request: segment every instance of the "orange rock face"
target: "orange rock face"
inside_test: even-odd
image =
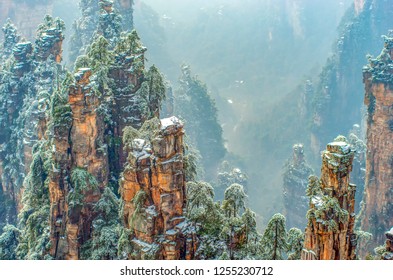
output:
[[[54,145],[56,150],[54,154],[54,161],[59,168],[51,173],[49,186],[51,206],[51,233],[52,247],[51,255],[58,259],[79,259],[79,247],[91,236],[91,223],[95,216],[92,205],[99,200],[101,191],[108,183],[108,160],[105,146],[100,146],[103,142],[103,121],[96,111],[99,105],[99,100],[92,90],[88,80],[91,74],[90,68],[83,68],[75,75],[76,83],[70,87],[68,103],[71,109],[72,123],[69,127],[62,127],[55,131]],[[71,206],[67,198],[70,192],[75,192],[76,186],[71,186],[69,176],[76,167],[97,179],[98,189],[84,191],[82,205]]]
[[[356,186],[349,183],[354,153],[346,142],[337,141],[327,145],[327,150],[322,153],[322,162],[321,177],[319,181],[316,179],[314,191],[310,198],[310,209],[307,214],[308,218],[308,224],[305,234],[305,238],[304,249],[302,253],[302,259],[307,260],[311,259],[326,260],[350,260],[355,259],[356,239],[354,232],[354,222],[355,218],[354,209],[354,201]]]
[[[373,241],[371,244],[374,248],[384,242],[384,231],[390,228],[393,223],[393,194],[392,190],[393,182],[393,109],[393,87],[388,75],[384,76],[383,73],[393,73],[389,66],[393,58],[392,54],[393,50],[391,38],[385,38],[385,47],[379,57],[371,61],[364,71],[365,97],[365,103],[368,108],[367,139],[366,175],[364,204],[361,215],[361,230],[368,231],[373,234]]]
[[[183,209],[185,205],[185,184],[183,166],[183,124],[177,119],[174,117],[161,120],[161,128],[155,138],[150,141],[142,139],[133,139],[133,148],[128,158],[127,165],[123,174],[120,191],[124,203],[123,212],[124,225],[128,228],[133,229],[134,235],[131,241],[135,247],[139,249],[138,255],[132,258],[143,259],[147,258],[147,252],[156,259],[191,259],[195,248],[185,239],[191,239],[182,232],[186,222],[183,213]],[[144,193],[142,201],[137,198]]]

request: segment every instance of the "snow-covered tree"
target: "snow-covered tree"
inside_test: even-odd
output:
[[[300,229],[296,228],[291,228],[288,232],[287,236],[288,252],[288,260],[300,260],[301,258],[301,253],[303,249],[304,241],[304,234]]]
[[[120,223],[118,215],[119,207],[119,200],[109,187],[106,187],[99,201],[94,206],[94,211],[98,213],[96,218],[92,222],[93,227],[92,236],[83,246],[81,252],[82,258],[87,259],[101,260],[106,259],[117,259],[118,255],[118,245],[120,234]]]
[[[202,158],[202,163],[205,170],[206,179],[210,180],[214,177],[219,164],[226,152],[222,135],[223,131],[218,121],[217,113],[217,109],[214,101],[211,97],[205,84],[196,77],[192,76],[189,65],[182,65],[182,75],[179,81],[180,86],[175,92],[175,113],[184,119],[188,134],[193,145],[200,151]]]
[[[286,220],[282,214],[278,213],[271,218],[264,233],[262,238],[263,258],[269,260],[282,260],[288,248],[286,240],[287,239],[286,224],[285,226]]]
[[[13,260],[17,259],[16,253],[16,249],[19,243],[20,230],[14,226],[9,224],[3,228],[3,232],[0,236],[0,260]]]
[[[245,194],[243,186],[235,183],[235,184],[230,185],[225,191],[224,196],[224,200],[222,204],[222,208],[223,208],[225,213],[229,218],[238,216],[240,211],[244,210],[245,208],[245,204],[247,195]]]

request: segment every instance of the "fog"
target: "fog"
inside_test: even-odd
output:
[[[304,123],[299,123],[300,128],[293,125],[298,117],[295,111],[298,97],[304,83],[308,79],[316,80],[327,58],[332,55],[332,47],[338,38],[338,27],[343,15],[353,1],[349,0],[235,0],[231,1],[219,0],[166,0],[136,0],[134,7],[134,24],[142,40],[148,49],[148,63],[157,65],[172,85],[176,86],[180,71],[180,65],[184,63],[189,64],[193,72],[205,83],[218,108],[218,116],[224,132],[225,145],[229,153],[237,160],[236,164],[248,174],[249,180],[248,192],[250,205],[259,215],[259,224],[264,224],[274,212],[282,212],[282,166],[291,153],[293,143],[309,141],[309,136],[301,133],[305,130]],[[53,15],[64,19],[67,29],[64,52],[65,62],[69,67],[67,38],[70,38],[73,21],[80,16],[77,0],[58,0],[53,2]],[[305,150],[311,162],[310,148],[306,146]],[[316,160],[314,166],[317,171],[319,162]],[[286,133],[292,138],[285,138]]]
[[[179,75],[178,65],[185,63],[189,64],[196,75],[206,83],[219,108],[219,118],[223,129],[228,151],[236,155],[249,177],[249,205],[259,214],[260,224],[264,224],[273,213],[282,211],[282,166],[291,153],[293,143],[309,141],[309,135],[301,135],[302,128],[289,134],[288,130],[297,130],[292,126],[293,120],[299,117],[295,112],[299,90],[307,79],[316,79],[327,58],[332,54],[332,48],[338,37],[337,28],[344,13],[353,1],[317,1],[313,0],[291,1],[259,1],[255,0],[241,1],[171,1],[148,0],[135,2],[135,26],[149,49],[150,60],[159,65],[168,78],[174,83]],[[159,24],[161,45],[158,53],[154,40],[153,28],[147,29],[146,12],[150,15],[150,24]],[[314,162],[314,169],[318,171],[320,163],[318,159]],[[286,133],[292,138],[284,138],[281,135]],[[310,148],[305,146],[306,153],[310,154]]]

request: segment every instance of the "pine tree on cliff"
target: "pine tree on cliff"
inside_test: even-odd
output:
[[[240,215],[241,211],[245,210],[245,205],[246,195],[242,186],[238,184],[233,184],[227,188],[224,195],[224,199],[222,203],[222,209],[224,213],[225,217],[224,224],[221,232],[221,236],[225,238],[227,243],[227,246],[229,250],[229,259],[235,259],[235,250],[238,249],[235,240],[236,236],[240,235],[242,228],[242,221]]]
[[[217,210],[216,204],[213,202],[214,194],[213,187],[209,183],[203,182],[187,182],[186,186],[187,192],[187,217],[197,225],[200,227],[202,234],[213,234],[217,233],[217,223],[220,219],[220,214]]]
[[[285,223],[286,221],[285,217],[281,214],[277,213],[271,218],[263,235],[262,240],[263,255],[263,259],[272,260],[283,260],[283,254],[288,251],[288,246],[286,242],[287,236],[286,227]]]
[[[217,115],[217,109],[214,101],[209,95],[206,85],[196,77],[191,76],[190,66],[182,65],[182,75],[179,81],[180,85],[176,92],[175,105],[175,111],[179,116],[185,120],[188,134],[193,145],[200,151],[202,158],[202,163],[205,169],[206,179],[210,180],[212,179],[221,160],[224,156],[226,152],[223,142],[222,129],[218,122]]]
[[[19,243],[20,230],[14,226],[8,224],[3,228],[3,232],[0,236],[0,260],[16,260],[17,258],[16,253],[16,249]]]
[[[99,201],[94,205],[94,211],[99,214],[93,221],[93,229],[92,238],[87,241],[83,246],[81,255],[83,259],[103,260],[116,259],[118,255],[117,246],[120,235],[120,223],[118,214],[119,208],[119,200],[108,186],[106,187]]]
[[[75,61],[79,55],[85,55],[88,46],[99,37],[102,36],[107,40],[111,49],[113,49],[118,43],[122,29],[122,18],[117,10],[113,8],[113,1],[103,0],[81,0],[79,4],[82,13],[82,17],[75,21],[73,25],[73,35],[71,36],[70,47],[70,61],[71,63]]]
[[[288,260],[300,260],[301,258],[301,253],[303,249],[304,241],[304,232],[297,228],[291,228],[288,232],[287,236],[288,252]]]
[[[46,259],[51,257],[47,254],[50,247],[49,230],[49,219],[50,207],[48,181],[48,169],[52,167],[51,157],[47,150],[48,149],[46,140],[36,145],[29,173],[25,180],[25,187],[22,200],[23,207],[18,217],[19,223],[19,227],[21,231],[20,240],[16,250],[17,255],[19,259]]]
[[[242,231],[245,241],[241,244],[241,248],[239,254],[239,259],[258,259],[260,256],[260,248],[259,244],[262,236],[257,229],[256,217],[256,213],[251,210],[250,208],[246,208],[241,217],[242,225]]]
[[[6,23],[2,28],[2,30],[4,34],[4,39],[3,46],[0,52],[1,54],[1,59],[4,60],[9,57],[12,53],[12,51],[15,46],[19,41],[20,40],[20,36],[17,31],[17,29],[12,23],[9,18]]]

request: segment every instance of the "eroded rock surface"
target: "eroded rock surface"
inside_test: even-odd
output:
[[[145,259],[149,258],[160,259],[192,259],[195,249],[191,243],[192,235],[186,232],[190,227],[182,213],[185,206],[185,183],[183,165],[183,125],[175,116],[167,119],[162,119],[156,128],[156,133],[149,139],[133,139],[129,146],[130,151],[121,183],[121,196],[123,200],[123,219],[126,228],[132,229],[132,244],[138,248],[136,255],[130,258]]]
[[[322,155],[321,179],[311,175],[309,186],[307,191],[310,199],[310,209],[307,213],[308,223],[305,233],[304,249],[302,252],[302,259],[307,260],[313,259],[322,260],[355,260],[356,238],[354,231],[354,227],[355,215],[354,211],[356,186],[350,183],[350,175],[354,153],[344,137],[336,138],[335,142],[329,143]]]
[[[367,129],[366,183],[365,188],[364,206],[361,214],[361,224],[362,230],[368,231],[373,234],[372,244],[374,247],[384,242],[384,231],[393,224],[393,194],[392,190],[393,180],[393,103],[393,69],[392,65],[393,51],[393,39],[385,37],[385,46],[380,55],[375,59],[370,59],[370,63],[364,68],[365,102],[368,110]]]

